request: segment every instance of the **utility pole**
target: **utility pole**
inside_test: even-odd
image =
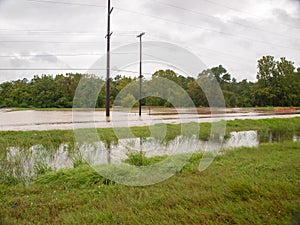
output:
[[[142,73],[142,36],[146,34],[144,32],[140,34],[136,37],[140,39],[140,69],[139,80],[140,84],[139,87],[140,85],[139,96],[139,116],[141,116],[142,109],[141,111],[142,105],[142,76],[143,78]]]
[[[107,42],[107,70],[106,87],[106,120],[109,121],[110,121],[110,38],[112,34],[112,33],[110,30],[110,17],[113,10],[113,8],[111,8],[111,2],[112,1],[108,0],[108,15],[107,32],[107,36],[106,34]]]

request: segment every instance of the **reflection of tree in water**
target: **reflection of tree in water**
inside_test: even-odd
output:
[[[291,131],[259,131],[259,139],[260,143],[271,143],[276,142],[293,141],[297,141],[297,139],[298,135],[295,132]]]
[[[111,164],[111,142],[108,142],[106,147],[107,157],[107,163],[110,164]]]

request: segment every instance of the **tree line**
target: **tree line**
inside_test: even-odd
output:
[[[183,97],[187,93],[196,107],[208,107],[209,105],[206,95],[198,83],[205,82],[205,78],[214,78],[218,83],[222,90],[226,105],[228,107],[300,106],[300,68],[296,68],[293,62],[289,61],[285,58],[281,58],[277,60],[272,56],[265,56],[258,60],[257,70],[257,82],[251,82],[246,79],[238,82],[222,65],[203,71],[195,78],[182,76],[171,70],[160,70],[155,72],[152,76],[150,80],[143,79],[143,92],[147,93],[148,97],[143,98],[142,104],[146,106],[160,106],[171,107],[174,100],[187,107],[192,105]],[[58,75],[54,76],[50,75],[35,76],[30,81],[26,79],[0,83],[0,105],[3,107],[17,107],[26,108],[30,107],[43,108],[69,108],[73,107],[73,101],[81,101],[81,98],[74,98],[78,84],[80,88],[79,94],[83,95],[82,100],[89,101],[82,104],[86,107],[105,107],[105,80],[94,75],[74,73],[63,75]],[[110,81],[110,99],[112,104],[128,107],[133,106],[139,100],[139,85],[138,78],[117,75]],[[95,91],[99,86],[104,87],[99,91]],[[175,85],[168,83],[168,81],[172,81]],[[157,92],[162,92],[159,98]]]

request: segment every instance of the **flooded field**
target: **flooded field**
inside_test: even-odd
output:
[[[111,164],[118,165],[123,163],[131,153],[141,153],[146,157],[161,157],[199,152],[208,152],[220,149],[216,154],[222,154],[225,150],[243,147],[258,147],[260,143],[271,142],[281,142],[285,141],[296,142],[300,140],[299,133],[285,132],[288,128],[283,120],[277,125],[279,129],[275,130],[268,128],[260,130],[252,125],[245,124],[242,131],[229,133],[225,139],[220,133],[212,139],[200,138],[197,132],[188,137],[177,133],[169,139],[165,139],[165,134],[160,134],[161,139],[145,133],[138,138],[111,137],[117,129],[110,133],[105,133],[104,139],[96,139],[86,140],[85,133],[81,132],[76,134],[82,136],[82,141],[72,139],[79,128],[98,128],[137,127],[154,125],[163,123],[174,124],[193,122],[203,123],[223,120],[246,119],[283,118],[300,117],[297,112],[286,114],[274,114],[262,112],[237,112],[219,113],[212,116],[208,114],[192,114],[152,115],[144,113],[140,119],[135,112],[112,111],[111,122],[106,122],[105,112],[93,111],[8,111],[1,110],[0,115],[0,131],[28,131],[33,130],[27,137],[19,136],[20,140],[14,140],[16,136],[12,135],[10,142],[3,135],[0,163],[0,173],[5,177],[13,177],[19,179],[26,183],[45,172],[68,168],[74,168],[78,165],[85,164],[96,166]],[[44,142],[27,142],[31,139],[36,139],[38,130],[56,130],[55,133],[61,132],[61,137],[68,133],[68,138],[53,137],[51,133],[42,136],[50,146],[44,145]],[[158,132],[162,132],[160,126]],[[56,144],[52,145],[53,140]],[[260,126],[264,126],[263,122]]]
[[[27,183],[33,178],[48,171],[56,171],[60,169],[71,168],[75,168],[78,164],[87,163],[93,167],[110,164],[114,164],[118,165],[123,163],[127,158],[130,153],[143,153],[146,157],[165,156],[187,153],[205,152],[214,148],[214,142],[200,140],[194,137],[189,138],[181,136],[179,136],[169,141],[165,141],[153,138],[140,138],[120,139],[115,143],[108,144],[100,141],[99,142],[83,144],[74,146],[70,146],[67,144],[62,144],[57,148],[47,148],[41,145],[35,145],[27,149],[22,148],[15,146],[8,147],[0,164],[0,169],[7,177],[10,176],[23,180],[21,181]],[[219,154],[223,154],[227,150],[243,147],[258,147],[260,143],[289,141],[300,142],[300,136],[295,135],[284,135],[279,133],[267,132],[260,132],[253,130],[249,131],[231,132],[230,137],[223,142],[222,149]],[[215,142],[216,149],[219,143]]]
[[[80,128],[97,128],[120,127],[142,126],[146,126],[163,123],[175,124],[193,122],[214,122],[222,120],[247,119],[281,118],[290,118],[300,116],[299,110],[290,113],[274,112],[268,112],[248,110],[227,110],[227,113],[218,112],[212,115],[206,111],[202,114],[195,114],[183,113],[187,110],[181,110],[179,113],[167,114],[156,112],[149,115],[148,111],[143,112],[141,117],[135,112],[112,111],[111,118],[111,122],[106,122],[105,112],[93,111],[36,111],[32,110],[24,111],[12,111],[0,110],[0,131],[15,130],[13,131],[44,130],[68,130]]]

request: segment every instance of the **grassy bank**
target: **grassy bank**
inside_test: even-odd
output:
[[[213,164],[204,172],[198,172],[198,166],[201,155],[194,155],[187,166],[168,181],[154,185],[145,187],[129,187],[108,182],[88,167],[84,166],[73,169],[47,174],[38,178],[35,183],[29,186],[0,186],[0,224],[290,224],[300,205],[300,143],[278,143],[276,144],[263,144],[257,149],[244,148],[228,152],[224,155],[217,157]]]

